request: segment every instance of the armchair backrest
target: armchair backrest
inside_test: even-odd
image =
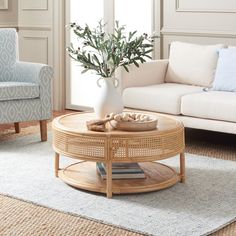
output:
[[[17,33],[15,29],[0,29],[0,81],[10,81],[12,77],[12,70],[14,66],[18,59],[18,40]]]

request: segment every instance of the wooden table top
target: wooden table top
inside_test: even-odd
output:
[[[147,112],[147,114],[150,114],[156,116],[158,120],[157,129],[150,131],[133,132],[127,131],[122,131],[111,129],[110,129],[105,132],[99,132],[91,131],[87,130],[86,121],[96,119],[96,117],[94,113],[86,113],[76,112],[78,113],[74,113],[65,115],[58,117],[53,120],[53,129],[55,129],[61,132],[69,133],[74,134],[80,134],[95,136],[102,136],[100,137],[109,136],[145,136],[156,135],[164,133],[170,133],[183,128],[183,126],[181,122],[176,119],[171,118],[165,115],[163,115],[152,113]]]

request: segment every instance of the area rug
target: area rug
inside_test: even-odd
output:
[[[99,195],[77,190],[63,183],[60,179],[56,179],[53,174],[53,151],[51,147],[51,141],[44,143],[39,142],[39,137],[34,135],[30,135],[9,141],[2,141],[0,145],[0,193],[7,194],[13,196],[66,212],[74,213],[90,218],[97,219],[110,224],[113,224],[133,230],[155,235],[206,235],[236,220],[236,190],[235,186],[236,180],[236,162],[188,154],[186,158],[187,172],[187,180],[186,184],[179,183],[168,189],[152,193],[129,195],[115,195],[112,199],[108,199],[103,195]],[[177,168],[179,163],[177,158],[173,158],[165,161],[170,165]],[[68,158],[63,158],[63,165],[68,164]]]

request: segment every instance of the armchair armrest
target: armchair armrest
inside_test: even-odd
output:
[[[51,82],[53,75],[53,70],[50,66],[43,64],[24,62],[17,62],[14,67],[13,74],[13,81],[35,83],[39,85],[40,92],[40,96],[39,99],[41,100],[42,114],[41,113],[42,120],[51,118],[52,105],[51,98]]]
[[[124,68],[119,68],[117,71],[116,76],[119,82],[119,88],[121,92],[126,88],[129,87],[138,87],[151,85],[164,83],[164,81],[167,69],[168,64],[168,60],[156,60],[145,62],[147,63],[140,64],[140,67],[136,67],[135,65],[131,65],[129,68],[129,72],[126,72]]]
[[[45,83],[44,79],[45,80],[49,80],[50,82],[53,75],[53,71],[51,67],[47,65],[43,64],[26,62],[17,62],[14,67],[13,74],[13,81],[24,82],[36,83],[40,85],[41,83]]]

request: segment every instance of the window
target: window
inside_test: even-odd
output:
[[[69,73],[67,73],[69,76],[69,92],[67,89],[67,108],[74,108],[73,105],[78,105],[80,108],[93,106],[92,101],[94,94],[96,90],[96,84],[97,76],[93,74],[89,73],[81,74],[82,68],[78,64],[78,63],[74,61],[69,59]],[[103,18],[103,0],[71,0],[69,5],[69,22],[76,22],[83,26],[87,23],[88,25],[93,27],[97,25],[98,20]],[[69,42],[72,42],[76,44],[76,37],[71,31],[70,33]]]
[[[153,0],[115,0],[115,20],[118,20],[122,25],[126,25],[127,27],[127,31],[132,31],[137,30],[138,33],[143,34],[141,33],[146,33],[151,34],[153,30],[152,27],[152,9],[153,9],[152,5]]]
[[[67,7],[67,23],[76,22],[82,25],[88,24],[90,26],[96,26],[99,20],[104,19],[108,26],[108,30],[112,31],[114,21],[118,20],[121,25],[126,25],[127,31],[132,31],[137,30],[139,34],[146,33],[151,34],[153,31],[153,10],[154,0],[72,0],[66,1]],[[66,85],[67,83],[66,107],[70,109],[85,109],[88,107],[92,107],[94,98],[99,91],[96,82],[98,76],[89,72],[81,74],[82,69],[77,62],[73,61],[67,56],[67,74]],[[76,42],[76,37],[68,29],[67,34],[67,46],[71,41]]]

